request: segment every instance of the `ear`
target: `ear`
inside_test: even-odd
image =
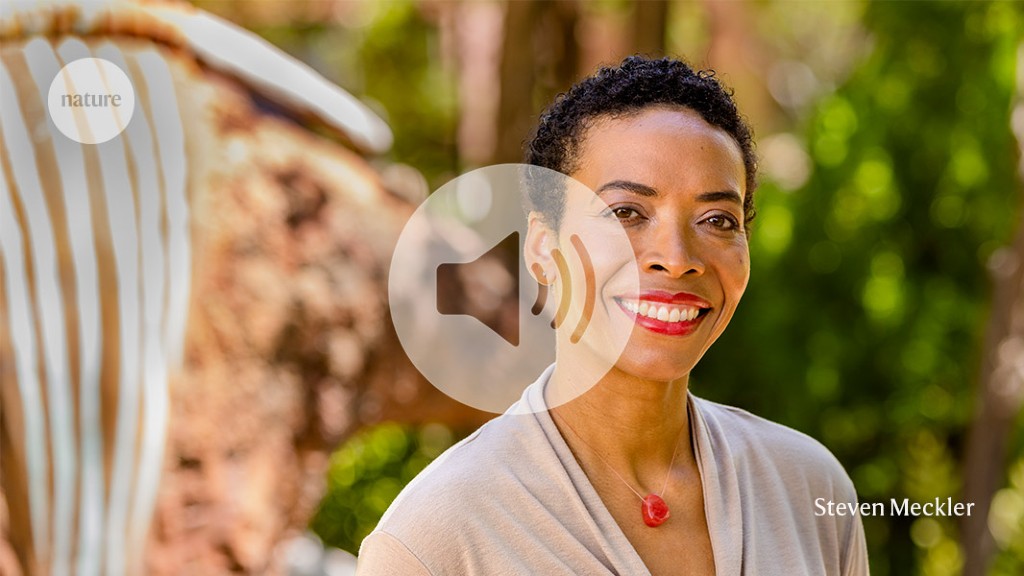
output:
[[[557,235],[547,224],[542,216],[535,211],[531,211],[528,216],[528,228],[524,245],[524,259],[527,268],[539,284],[549,285],[554,282],[556,267],[550,252],[557,246]],[[539,272],[543,272],[544,276],[540,277]]]

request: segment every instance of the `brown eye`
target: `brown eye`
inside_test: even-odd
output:
[[[643,216],[641,212],[634,207],[626,206],[615,206],[606,208],[602,213],[602,217],[613,217],[622,222],[632,222],[640,220]]]
[[[706,219],[705,222],[720,230],[729,231],[735,230],[739,228],[738,222],[732,217],[724,215],[715,215]]]
[[[612,209],[612,213],[620,220],[627,220],[639,216],[639,213],[635,210],[631,208],[625,207],[620,207]]]

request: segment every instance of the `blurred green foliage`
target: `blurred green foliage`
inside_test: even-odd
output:
[[[818,101],[805,117],[797,136],[811,161],[810,178],[795,191],[768,180],[761,185],[751,245],[753,270],[750,286],[730,327],[697,368],[691,386],[698,395],[737,406],[803,431],[827,444],[849,471],[863,500],[956,498],[961,490],[963,455],[991,290],[985,264],[994,250],[1007,243],[1021,217],[1016,145],[1009,127],[1018,46],[1024,37],[1024,8],[1014,3],[877,3],[868,4],[862,21],[872,47],[844,84]],[[454,104],[434,60],[408,54],[430,33],[407,2],[387,3],[393,13],[372,26],[358,49],[366,70],[364,91],[386,105],[398,139],[395,156],[424,171],[433,184],[444,170],[455,170],[447,137],[454,132]],[[453,439],[435,427],[412,431],[389,425],[360,434],[332,458],[328,494],[312,526],[326,542],[354,552],[399,489]],[[865,517],[873,575],[958,574],[963,560],[955,522],[939,518]],[[992,575],[1024,574],[1024,433],[1019,425],[1008,482],[997,496],[992,524],[1000,549]]]
[[[870,3],[863,19],[874,47],[844,85],[818,102],[801,135],[814,167],[806,185],[790,193],[768,181],[761,188],[752,241],[752,275],[749,289],[729,329],[694,372],[695,393],[741,407],[808,433],[826,444],[847,467],[864,501],[886,501],[892,497],[924,501],[960,493],[965,434],[970,417],[990,294],[986,263],[993,250],[1007,243],[1019,219],[1020,187],[1016,173],[1017,145],[1010,131],[1016,52],[1024,25],[1020,4]],[[877,517],[865,519],[874,575],[957,574],[963,559],[957,544],[957,524],[946,519]],[[997,574],[1020,574],[1002,566]]]
[[[1024,458],[1019,458],[1009,473],[1010,481],[1007,487],[999,491],[993,500],[990,526],[997,542],[1002,552],[997,556],[991,574],[1000,576],[1018,575],[1024,573]]]
[[[358,434],[331,456],[327,484],[327,493],[310,526],[326,544],[356,553],[361,542],[372,530],[401,489],[436,457],[453,444],[453,434],[443,425],[433,424],[414,429],[402,427],[395,424],[385,424]]]
[[[395,136],[393,147],[383,160],[412,165],[424,175],[432,191],[456,175],[459,169],[456,135],[457,127],[457,79],[453,65],[446,65],[441,51],[440,32],[425,10],[425,3],[414,0],[387,0],[352,3],[346,26],[335,22],[310,22],[298,25],[286,19],[276,25],[262,23],[251,26],[257,33],[313,67],[343,88],[360,97],[388,122]]]
[[[457,174],[459,165],[456,143],[457,113],[457,83],[454,66],[444,66],[436,26],[426,21],[416,2],[394,0],[378,4],[380,15],[364,30],[358,53],[363,71],[364,85],[363,93],[380,102],[385,112],[385,118],[395,132],[395,143],[391,152],[392,160],[414,166],[425,175],[433,190]]]

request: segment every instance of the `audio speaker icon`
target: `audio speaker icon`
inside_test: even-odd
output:
[[[449,181],[425,199],[410,217],[397,241],[388,273],[388,307],[402,350],[420,373],[440,391],[463,404],[491,412],[529,413],[543,408],[521,400],[525,389],[551,370],[560,349],[569,363],[576,350],[584,351],[588,361],[574,372],[572,390],[552,390],[550,408],[583,394],[614,366],[629,341],[630,325],[625,315],[599,314],[599,297],[607,281],[617,293],[632,294],[639,291],[639,278],[631,241],[617,219],[602,217],[608,207],[590,188],[566,175],[537,166],[505,164],[476,169]],[[587,215],[563,222],[563,246],[551,252],[551,276],[557,276],[557,285],[536,288],[535,279],[546,282],[523,256],[523,241],[529,232],[529,220],[522,201],[539,191],[552,191],[564,195],[567,206],[588,206]],[[607,280],[602,276],[604,269],[615,271]],[[558,347],[560,339],[573,346]]]
[[[572,234],[569,238],[583,269],[585,297],[581,317],[569,339],[571,343],[576,344],[581,340],[592,318],[595,302],[595,275],[591,258],[582,241],[577,234]],[[559,272],[559,277],[563,279],[563,286],[559,304],[554,318],[550,324],[553,329],[559,329],[567,317],[571,304],[573,289],[572,278],[567,260],[559,249],[555,248],[551,253]],[[548,297],[548,286],[538,282],[538,298],[530,310],[534,316],[540,315],[544,308]],[[543,277],[543,271],[538,263],[534,263],[531,268],[536,277]]]
[[[506,260],[508,255],[515,254],[514,265],[520,257],[520,234],[516,230],[485,253],[473,261],[464,263],[442,263],[437,266],[436,279],[437,285],[447,284],[452,285],[459,283],[461,278],[487,275],[486,265],[481,271],[481,264],[488,261],[492,264]],[[442,315],[462,315],[471,316],[485,325],[512,346],[520,346],[520,328],[517,315],[505,326],[500,326],[495,323],[496,309],[502,302],[492,302],[488,310],[483,310],[486,314],[473,314],[481,311],[467,310],[451,299],[451,295],[445,295],[437,291],[437,312]],[[519,302],[519,267],[515,265],[508,270],[512,279],[512,298]]]

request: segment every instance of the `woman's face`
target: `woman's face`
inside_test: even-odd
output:
[[[604,257],[599,249],[592,251],[598,294],[596,315],[612,330],[630,330],[630,339],[615,368],[644,379],[670,381],[686,376],[729,323],[749,280],[749,254],[744,222],[745,169],[740,148],[731,136],[703,120],[697,113],[684,108],[653,107],[631,116],[598,120],[586,133],[579,154],[579,168],[572,176],[597,193],[606,206],[605,217],[616,218],[625,231],[635,254],[635,264],[614,255]],[[587,227],[581,220],[592,219],[585,197],[569,194],[556,242],[564,249],[569,245],[568,231]],[[629,285],[623,278],[629,274],[639,274],[639,291]]]

